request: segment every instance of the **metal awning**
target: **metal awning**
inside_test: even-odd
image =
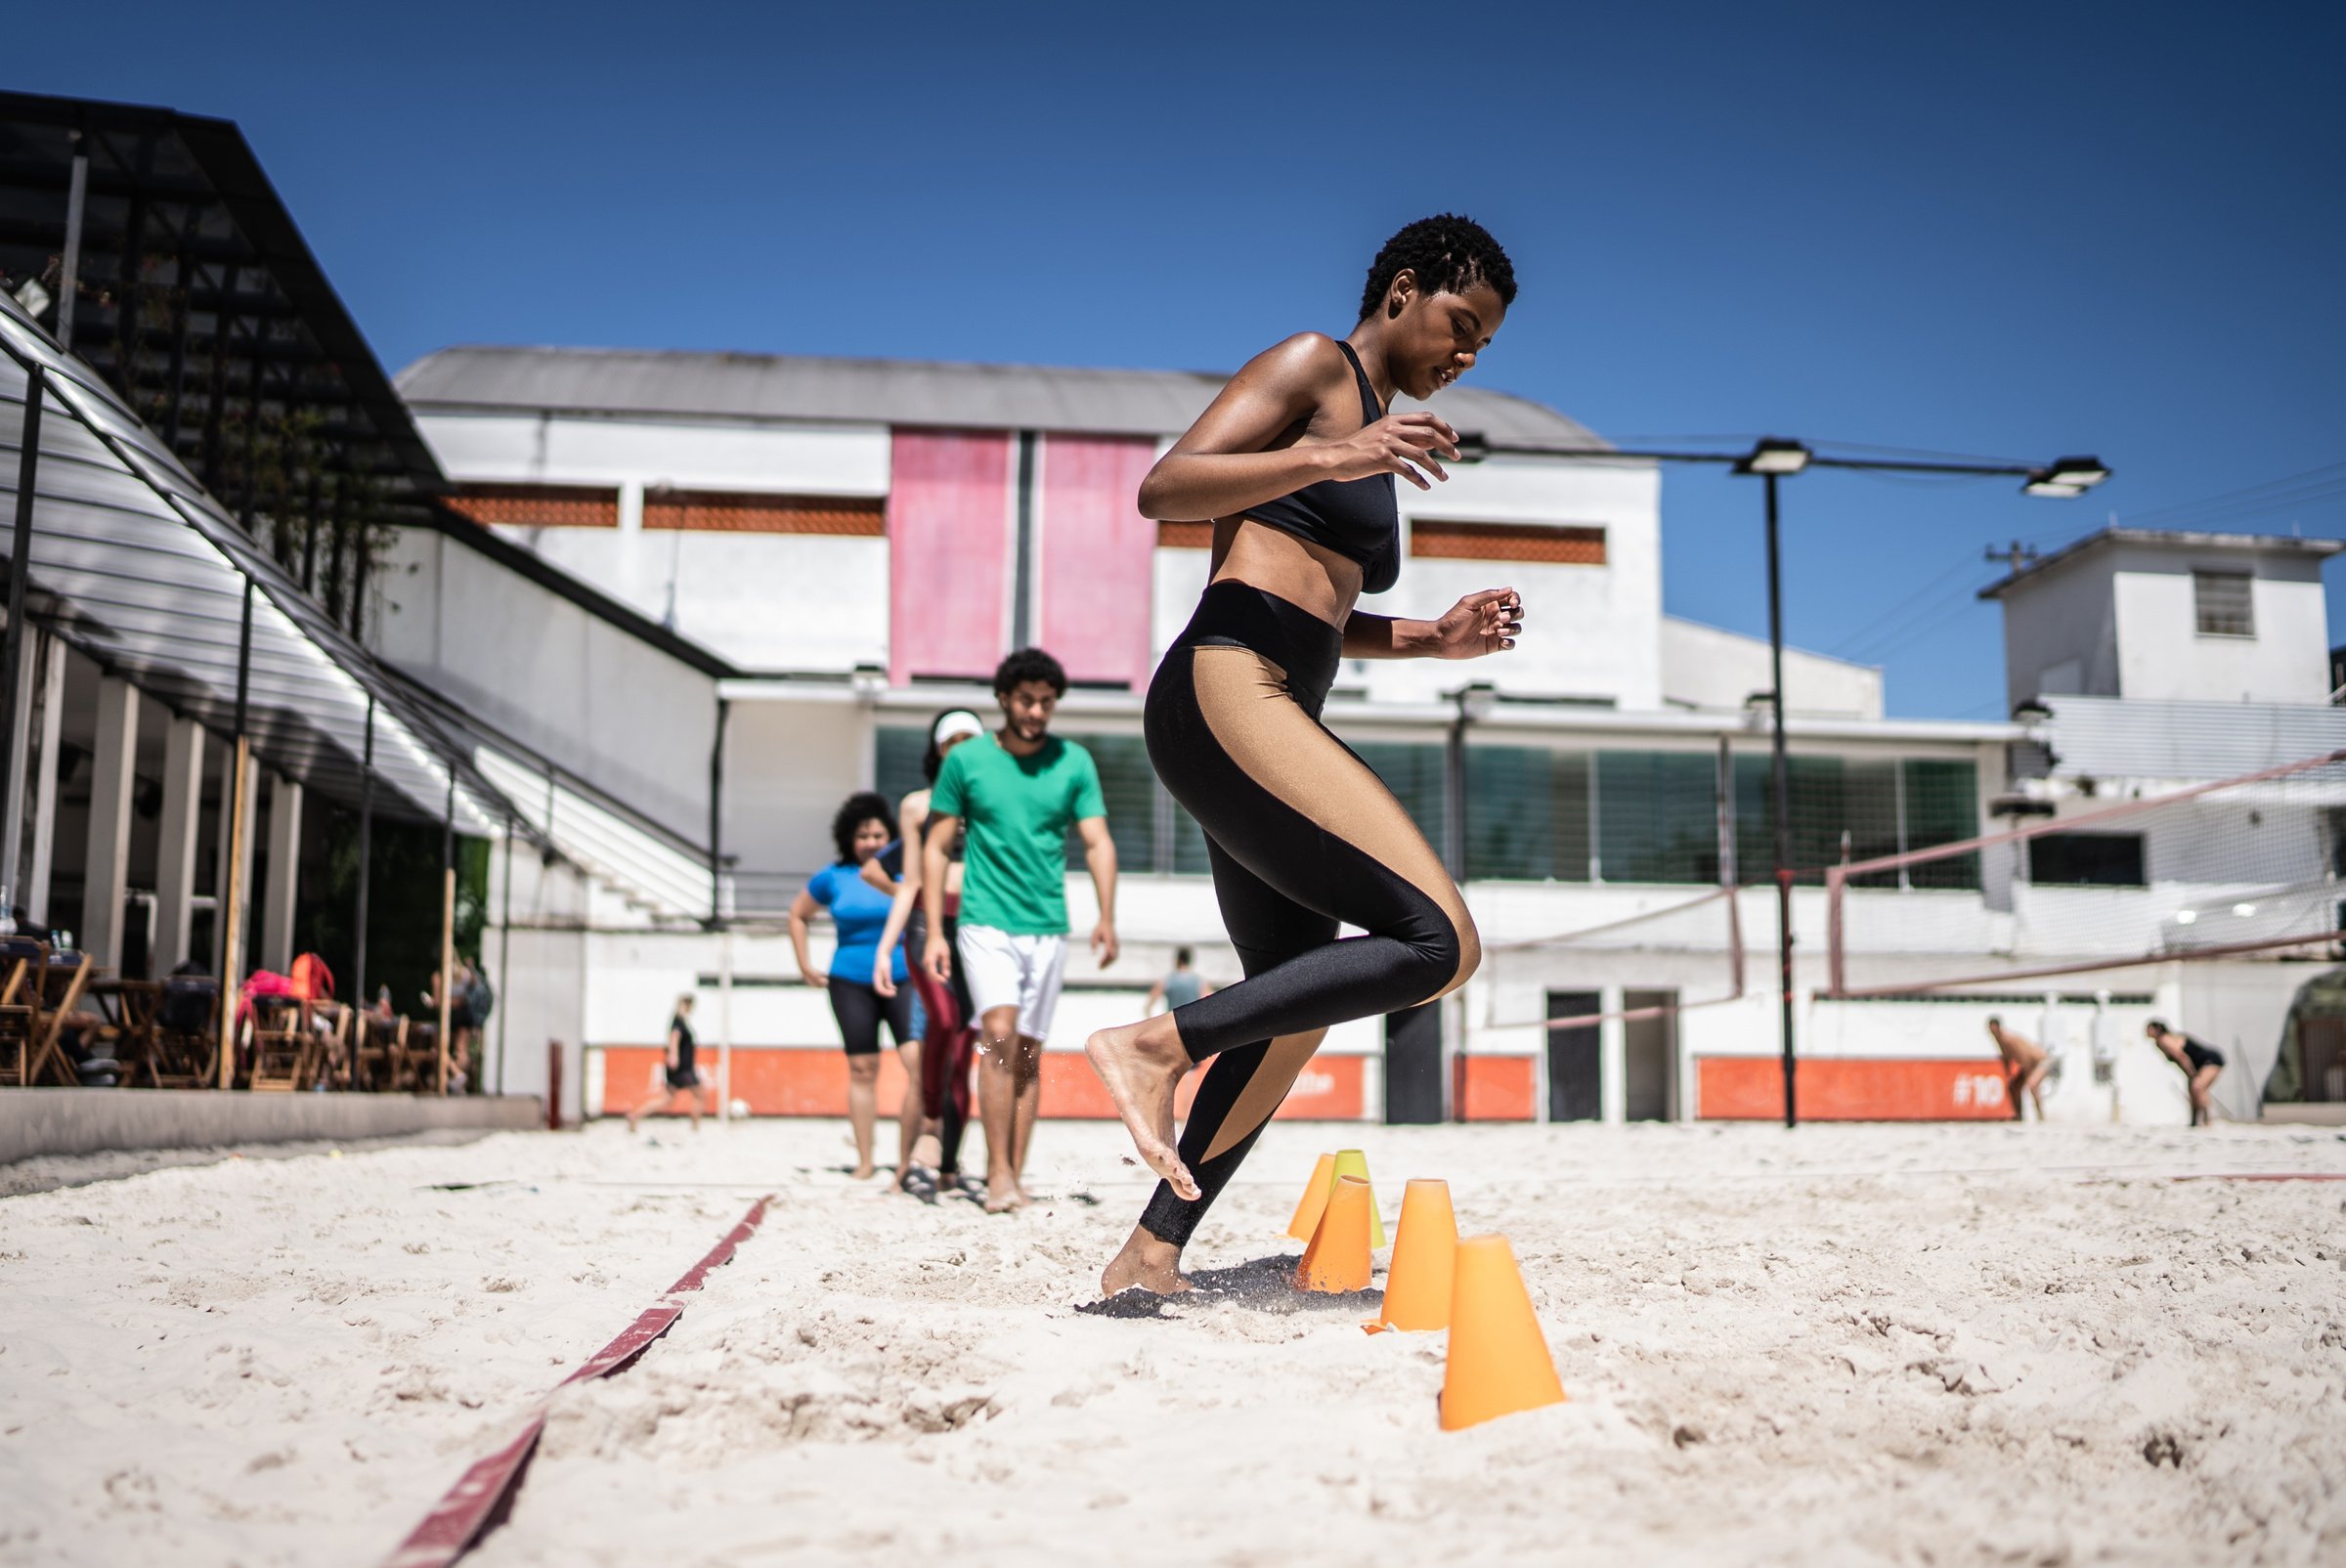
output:
[[[416,704],[230,516],[86,365],[65,354],[12,300],[0,295],[0,550],[14,513],[31,367],[45,370],[27,600],[28,615],[106,669],[220,735],[234,734],[240,627],[247,582],[254,586],[246,730],[266,766],[346,803],[359,798],[369,702],[374,708],[375,807],[396,815],[437,821],[448,808],[452,772],[457,831],[486,836],[500,834],[512,811]]]

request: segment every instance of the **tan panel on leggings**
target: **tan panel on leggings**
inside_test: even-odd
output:
[[[1217,1157],[1264,1123],[1278,1110],[1301,1069],[1317,1051],[1326,1032],[1325,1028],[1292,1035],[1274,1037],[1256,1070],[1228,1112],[1202,1158],[1208,1160]]]
[[[1375,774],[1329,736],[1287,693],[1282,667],[1251,649],[1209,645],[1193,650],[1192,678],[1199,708],[1219,743],[1246,774],[1324,830],[1359,849],[1429,897],[1453,921],[1461,948],[1457,972],[1425,1001],[1448,994],[1474,973],[1480,958],[1479,936],[1457,888],[1406,810]]]

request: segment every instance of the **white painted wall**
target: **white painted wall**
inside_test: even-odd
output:
[[[2208,549],[2131,543],[2101,546],[2020,583],[2003,596],[2008,698],[2015,706],[2032,696],[2070,694],[2143,699],[2317,703],[2326,701],[2328,637],[2319,557],[2286,550]],[[2198,633],[2192,572],[2195,569],[2253,573],[2254,637],[2202,636]]]
[[[709,758],[715,737],[715,679],[435,529],[399,530],[385,552],[383,612],[368,628],[374,652],[595,787],[696,844],[706,840]]]
[[[791,495],[883,497],[890,486],[891,433],[885,425],[698,423],[584,417],[420,413],[417,427],[450,478],[462,482],[543,483],[615,486],[624,483]]]
[[[2119,693],[2129,698],[2239,702],[2325,702],[2328,692],[2326,613],[2318,560],[2293,555],[2255,556],[2225,550],[2201,558],[2131,548],[2124,551],[2114,585],[2121,674]],[[2252,586],[2254,637],[2198,635],[2192,568],[2237,571],[2253,562],[2257,574]]]
[[[1773,681],[1767,641],[1694,622],[1665,615],[1660,630],[1662,698],[1667,705],[1717,711],[1739,711],[1754,693],[1766,692]],[[1882,670],[1787,647],[1784,658],[1789,715],[1879,719],[1885,716]]]
[[[835,811],[850,793],[867,786],[873,718],[870,708],[852,702],[776,699],[733,701],[728,719],[723,794],[723,848],[744,873],[809,875],[831,857],[830,822]]]

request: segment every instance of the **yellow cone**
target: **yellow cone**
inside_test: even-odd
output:
[[[1498,1416],[1566,1401],[1527,1289],[1503,1236],[1491,1235],[1460,1240],[1455,1250],[1448,1360],[1440,1406],[1440,1424],[1443,1430],[1457,1430]]]
[[[1286,1235],[1293,1239],[1309,1242],[1316,1232],[1334,1181],[1335,1154],[1324,1154],[1319,1156],[1313,1173],[1291,1219]]]
[[[1338,1177],[1317,1231],[1296,1271],[1295,1285],[1301,1290],[1340,1294],[1365,1289],[1370,1285],[1372,1265],[1368,1222],[1371,1211],[1368,1184],[1355,1177]]]
[[[1450,1326],[1457,1233],[1447,1182],[1412,1178],[1406,1186],[1380,1316],[1372,1329],[1436,1330]]]
[[[1379,1250],[1387,1245],[1388,1238],[1374,1195],[1365,1152],[1356,1149],[1340,1151],[1334,1157],[1333,1171],[1336,1177],[1352,1176],[1370,1186],[1368,1197],[1370,1222],[1370,1245]]]

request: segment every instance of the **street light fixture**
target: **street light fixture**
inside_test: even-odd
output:
[[[1735,472],[1773,476],[1799,474],[1809,464],[1814,455],[1807,447],[1798,441],[1770,437],[1760,439],[1750,454],[1735,464]]]
[[[2024,494],[2044,498],[2068,499],[2083,495],[2088,490],[2107,480],[2111,475],[2108,467],[2093,457],[2069,457],[2030,472],[2023,487]]]

